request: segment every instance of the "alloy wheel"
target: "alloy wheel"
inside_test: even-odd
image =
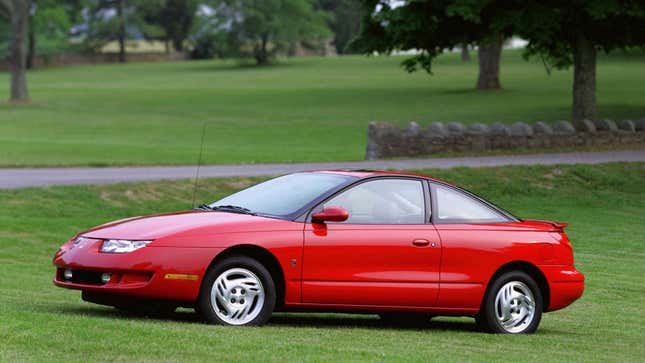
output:
[[[261,312],[264,304],[265,296],[264,288],[261,281],[256,274],[244,268],[231,268],[221,273],[216,279],[211,290],[211,301],[212,307],[217,317],[226,323],[232,325],[243,325],[248,323],[255,319]]]
[[[506,331],[510,333],[520,333],[527,329],[533,320],[535,315],[536,304],[534,296],[531,290],[525,283],[518,281],[510,281],[502,286],[497,293],[495,300],[495,312],[496,318],[500,326]]]

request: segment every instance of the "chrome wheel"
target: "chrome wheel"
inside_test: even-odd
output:
[[[510,281],[502,286],[498,292],[495,299],[495,313],[497,321],[504,330],[510,333],[518,333],[522,332],[529,327],[535,316],[536,304],[534,296],[531,290],[525,283],[518,281]]]
[[[211,290],[211,305],[217,317],[226,323],[232,325],[243,325],[252,321],[260,314],[264,304],[265,296],[264,288],[260,279],[252,272],[243,268],[232,268],[221,273],[216,279]]]

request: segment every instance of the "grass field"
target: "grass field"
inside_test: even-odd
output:
[[[54,271],[51,258],[61,243],[80,230],[110,220],[129,216],[189,208],[192,190],[190,181],[155,182],[106,186],[86,186],[0,191],[0,264],[0,361],[134,361],[367,361],[472,361],[645,362],[645,257],[645,163],[616,163],[597,166],[525,167],[437,170],[424,171],[470,188],[520,216],[570,221],[568,231],[575,250],[576,265],[587,277],[586,290],[582,299],[566,309],[545,315],[537,334],[530,336],[499,336],[477,332],[471,318],[438,318],[425,329],[384,328],[374,316],[279,314],[262,328],[229,328],[200,324],[192,312],[183,309],[169,319],[151,319],[119,313],[115,310],[81,302],[78,292],[55,288],[51,282]],[[258,180],[233,178],[203,181],[198,200],[210,201]]]
[[[202,125],[207,124],[204,158],[205,163],[235,163],[358,160],[364,157],[367,123],[372,120],[391,121],[401,125],[414,120],[425,126],[431,121],[506,122],[568,119],[570,114],[572,71],[554,71],[549,77],[540,61],[525,62],[518,51],[504,51],[502,68],[503,91],[478,92],[473,89],[477,71],[476,61],[463,64],[455,53],[442,56],[436,62],[433,77],[424,73],[406,74],[399,65],[403,57],[365,57],[361,56],[281,60],[276,66],[262,68],[240,67],[234,62],[210,61],[168,63],[84,66],[38,70],[29,73],[30,92],[35,105],[15,108],[0,105],[0,166],[122,165],[195,164],[198,156]],[[617,119],[645,117],[645,54],[641,54],[601,56],[598,65],[598,98],[600,116]],[[0,82],[0,99],[7,99],[8,74],[2,73]]]

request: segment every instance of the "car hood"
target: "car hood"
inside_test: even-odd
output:
[[[189,231],[199,233],[201,229],[205,233],[211,233],[215,227],[219,232],[263,230],[280,221],[275,219],[236,213],[212,211],[189,211],[185,212],[162,214],[130,218],[107,223],[88,230],[80,234],[86,237],[102,239],[153,240],[180,234]]]

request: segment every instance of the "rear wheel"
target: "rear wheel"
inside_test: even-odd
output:
[[[540,322],[543,308],[542,294],[536,282],[527,274],[521,271],[511,271],[503,274],[493,282],[486,294],[482,308],[476,319],[480,326],[493,333],[526,334],[535,332]]]
[[[225,259],[207,272],[200,293],[197,310],[210,323],[239,326],[254,325],[261,325],[267,322],[271,316],[276,300],[276,291],[274,282],[268,270],[256,260],[243,256],[234,256]]]

